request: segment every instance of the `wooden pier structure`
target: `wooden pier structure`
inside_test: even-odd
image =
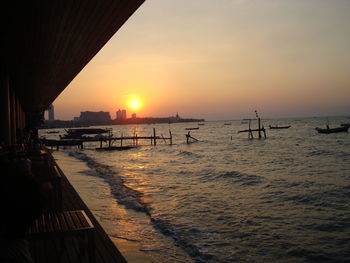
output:
[[[258,133],[258,138],[261,139],[262,139],[262,132],[264,135],[265,140],[266,138],[266,130],[262,124],[261,126],[261,120],[257,112],[258,111],[255,111],[256,117],[258,121],[258,128],[256,129],[251,129],[251,120],[253,119],[248,119],[248,129],[239,131],[237,132],[240,133],[247,132],[248,134],[248,139],[254,139],[253,132],[257,131]],[[231,139],[232,141],[232,136]]]
[[[173,138],[172,133],[169,129],[169,137],[164,137],[163,133],[162,135],[158,136],[154,127],[152,136],[140,136],[134,132],[133,136],[124,136],[122,133],[120,137],[89,138],[74,139],[58,140],[44,140],[43,142],[46,146],[51,148],[55,147],[58,151],[60,146],[76,146],[81,149],[85,148],[84,147],[84,143],[88,143],[95,142],[99,143],[99,150],[125,150],[134,148],[140,146],[140,140],[146,141],[150,141],[150,144],[156,146],[159,140],[163,141],[166,144],[173,145]],[[131,141],[131,144],[127,145],[123,144],[127,141]],[[120,144],[117,146],[117,142]],[[106,147],[103,146],[105,143]]]
[[[197,142],[200,141],[192,136],[191,135],[189,130],[188,134],[184,135],[186,136],[186,143],[189,144],[195,142]]]

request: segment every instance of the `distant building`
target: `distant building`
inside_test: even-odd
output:
[[[116,119],[119,120],[125,120],[126,118],[126,110],[124,109],[122,110],[118,109],[118,111],[116,113]]]
[[[121,111],[119,108],[118,111],[116,113],[116,118],[117,120],[121,120]]]
[[[80,118],[79,117],[75,117],[74,116],[73,121],[77,121],[76,122],[80,120]]]
[[[126,111],[124,108],[121,112],[121,116],[124,121],[127,117],[126,112]]]
[[[109,122],[111,121],[110,114],[109,112],[104,112],[102,111],[98,112],[84,111],[86,112],[81,112],[79,119],[79,121],[83,122],[100,123],[104,123]]]
[[[136,113],[133,113],[132,115],[132,119],[136,119]]]
[[[122,110],[118,109],[118,111],[116,113],[116,119],[119,120],[125,120],[127,118],[126,111],[125,109]]]
[[[48,109],[48,119],[49,121],[53,121],[55,120],[54,115],[54,108],[53,104],[51,104]]]

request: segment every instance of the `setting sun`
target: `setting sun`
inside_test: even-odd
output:
[[[131,106],[130,104],[131,108],[135,109],[139,108],[139,102],[138,101],[135,101],[131,102]]]
[[[142,101],[139,97],[133,96],[130,99],[129,97],[128,103],[128,107],[133,110],[138,110],[140,109],[142,105]]]

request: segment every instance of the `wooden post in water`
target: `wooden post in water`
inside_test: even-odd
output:
[[[264,138],[266,139],[266,131],[263,125],[262,129],[264,134]]]
[[[156,146],[156,130],[157,129],[153,128],[153,132],[154,142],[154,146]]]
[[[248,139],[253,139],[253,134],[251,128],[251,119],[249,119],[249,126]]]
[[[170,129],[169,131],[170,141],[170,145],[172,145],[172,134]]]
[[[102,140],[100,140],[100,148],[102,148]]]
[[[167,143],[165,138],[164,137],[162,133],[161,136],[165,144]]]
[[[259,139],[261,139],[262,138],[261,133],[261,127],[260,116],[258,119],[258,131]]]
[[[136,143],[136,146],[138,146],[138,136],[139,135],[135,134],[136,140],[135,139]]]
[[[190,131],[189,130],[188,134],[184,135],[186,136],[186,141],[188,145],[190,143],[189,139],[191,139],[196,142],[198,141],[198,140],[190,135]]]
[[[123,134],[122,132],[120,140],[121,142],[120,146],[122,147],[123,145]]]

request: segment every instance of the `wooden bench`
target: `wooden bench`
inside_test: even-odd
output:
[[[75,211],[65,211],[57,213],[44,213],[36,219],[27,232],[27,238],[31,240],[50,240],[55,239],[61,242],[61,250],[68,253],[71,248],[65,245],[65,238],[72,237],[77,239],[79,244],[78,252],[81,263],[86,251],[87,255],[87,258],[90,263],[94,263],[96,259],[95,258],[94,228],[89,218],[83,210],[77,210]],[[53,261],[47,258],[47,262],[51,262]]]

